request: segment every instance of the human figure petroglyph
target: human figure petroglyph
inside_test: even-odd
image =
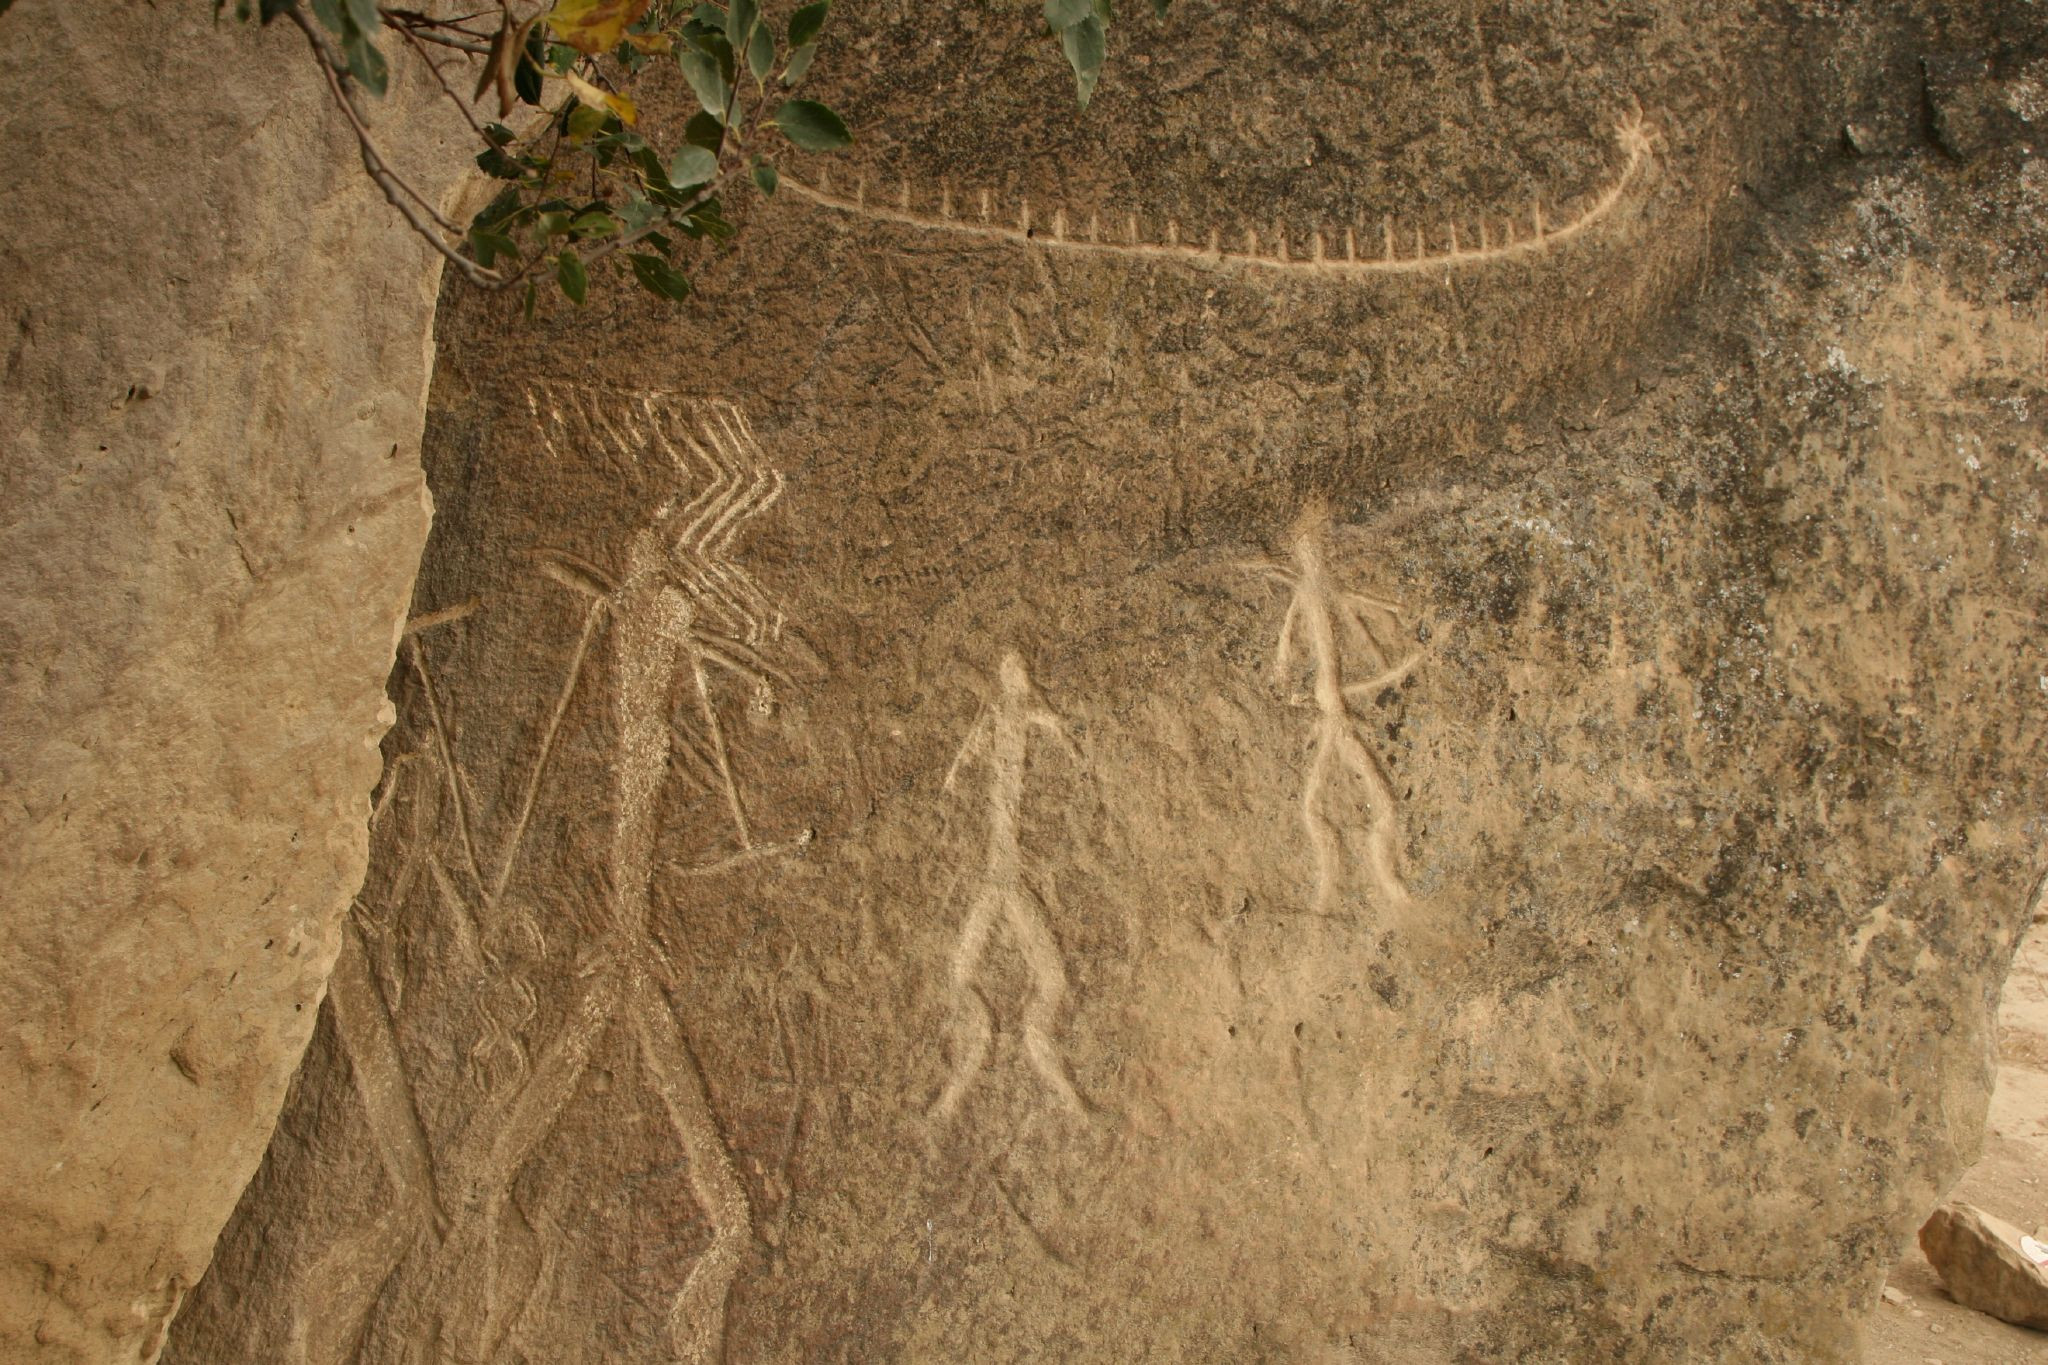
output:
[[[1072,758],[1080,759],[1065,726],[1031,683],[1023,658],[1013,651],[1000,661],[997,698],[983,711],[947,773],[944,786],[950,791],[963,770],[978,758],[989,768],[987,860],[949,964],[948,983],[957,1049],[949,1079],[930,1112],[941,1121],[952,1116],[983,1067],[993,1031],[991,1009],[973,982],[999,920],[1024,959],[1033,989],[1022,1022],[1023,1050],[1035,1073],[1065,1106],[1078,1113],[1087,1111],[1051,1035],[1069,986],[1063,960],[1045,917],[1049,886],[1026,871],[1017,835],[1027,751],[1033,729],[1051,736]]]
[[[343,1300],[307,1313],[294,1336],[305,1360],[336,1360],[373,1300],[390,1285],[381,1332],[492,1358],[506,1347],[525,1295],[502,1293],[499,1239],[516,1176],[556,1123],[606,1033],[626,1028],[688,1164],[689,1180],[712,1236],[668,1307],[666,1330],[679,1360],[708,1362],[723,1356],[726,1301],[753,1234],[751,1206],[710,1106],[708,1085],[655,973],[664,956],[649,931],[661,783],[670,772],[723,796],[742,856],[807,845],[808,833],[784,845],[756,845],[713,698],[715,673],[734,674],[760,692],[788,679],[754,647],[780,636],[785,618],[765,592],[727,556],[740,528],[774,502],[782,487],[736,407],[636,395],[598,421],[580,396],[534,396],[546,444],[557,453],[577,412],[614,458],[662,460],[679,488],[631,538],[616,575],[572,553],[535,551],[541,575],[587,599],[576,640],[494,866],[485,866],[482,831],[455,763],[456,740],[420,633],[474,614],[476,603],[416,618],[404,638],[432,736],[418,766],[439,772],[454,826],[451,876],[440,850],[407,850],[404,884],[421,861],[465,933],[479,945],[483,967],[498,965],[488,945],[506,918],[503,901],[563,722],[601,631],[610,632],[618,752],[611,767],[615,817],[604,857],[608,891],[577,972],[578,986],[559,1031],[491,1093],[438,1155],[421,1132],[385,1006],[353,932],[334,983],[336,1016],[397,1201],[392,1208],[335,1244],[320,1266]],[[676,723],[678,691],[695,701],[698,729]],[[485,1043],[496,1047],[502,1028],[487,1020]]]
[[[1461,240],[1455,219],[1433,234],[1419,223],[1398,233],[1392,217],[1382,218],[1382,250],[1376,255],[1362,248],[1362,223],[1338,227],[1316,224],[1306,235],[1307,251],[1294,249],[1285,223],[1276,228],[1267,251],[1257,227],[1230,233],[1211,227],[1205,246],[1184,240],[1180,222],[1167,218],[1156,241],[1146,237],[1138,214],[1125,214],[1122,233],[1104,233],[1099,214],[1091,215],[1086,234],[1069,232],[1069,214],[1057,208],[1041,227],[1028,198],[1020,200],[1012,223],[983,189],[978,218],[957,215],[950,187],[940,186],[934,212],[919,211],[917,202],[934,202],[902,181],[891,205],[870,199],[862,177],[851,194],[835,192],[826,174],[813,186],[786,174],[781,183],[799,196],[827,209],[909,227],[1080,254],[1167,261],[1214,269],[1240,268],[1354,279],[1466,267],[1531,256],[1590,232],[1609,219],[1648,176],[1655,160],[1655,133],[1638,113],[1617,123],[1614,135],[1624,160],[1613,178],[1580,212],[1560,223],[1549,222],[1539,201],[1522,212],[1479,219],[1477,243]],[[1238,250],[1224,245],[1233,239],[1244,243]],[[1403,245],[1412,232],[1413,251]]]
[[[752,1210],[709,1103],[708,1087],[686,1038],[646,965],[660,954],[648,933],[660,787],[679,749],[691,747],[672,721],[675,682],[686,675],[704,721],[703,749],[693,757],[718,780],[743,851],[754,844],[711,693],[709,672],[713,665],[752,680],[758,690],[786,677],[753,649],[752,641],[781,632],[782,613],[758,610],[769,599],[725,555],[740,525],[769,506],[781,490],[781,474],[765,470],[745,417],[729,404],[713,405],[698,432],[663,427],[643,395],[638,431],[653,431],[654,447],[688,475],[687,450],[713,470],[710,484],[686,505],[673,498],[631,539],[617,583],[595,580],[612,627],[619,729],[614,778],[614,824],[607,859],[614,914],[601,948],[583,974],[607,977],[577,1014],[585,1026],[566,1029],[557,1061],[564,1076],[558,1108],[610,1022],[628,1021],[689,1162],[691,1187],[711,1226],[712,1240],[670,1305],[670,1338],[683,1360],[710,1360],[723,1353],[726,1300],[752,1232]],[[699,627],[704,605],[715,601],[737,631],[729,636]],[[584,565],[567,583],[586,593],[595,571]]]
[[[1277,644],[1274,666],[1275,681],[1284,680],[1293,662],[1298,635],[1313,669],[1311,691],[1303,700],[1316,707],[1315,748],[1301,791],[1302,821],[1315,856],[1317,884],[1311,906],[1318,915],[1332,913],[1342,860],[1339,830],[1322,808],[1323,788],[1334,765],[1355,774],[1365,787],[1371,815],[1365,832],[1366,869],[1382,900],[1390,907],[1404,906],[1411,899],[1398,871],[1396,802],[1381,760],[1363,738],[1364,723],[1351,712],[1351,700],[1400,683],[1422,659],[1418,650],[1395,662],[1393,647],[1372,621],[1398,629],[1402,620],[1400,604],[1365,593],[1342,590],[1331,581],[1323,548],[1331,523],[1327,508],[1317,502],[1304,511],[1295,528],[1290,564],[1260,563],[1245,566],[1293,587]],[[1363,681],[1345,682],[1344,635],[1363,647],[1373,673]]]
[[[664,719],[670,753],[686,780],[721,797],[732,821],[740,853],[755,849],[754,833],[733,769],[727,739],[713,699],[712,672],[719,669],[750,684],[751,703],[757,711],[772,706],[773,684],[790,679],[761,653],[762,645],[782,637],[786,613],[728,553],[742,528],[777,502],[786,481],[780,471],[770,467],[743,413],[729,402],[694,404],[658,393],[636,391],[607,406],[580,390],[537,386],[528,397],[549,451],[557,455],[576,414],[633,462],[649,457],[666,463],[684,488],[701,476],[704,485],[685,503],[673,496],[631,541],[620,580],[576,556],[553,550],[534,551],[544,573],[599,603],[618,622],[641,622],[623,629],[641,632],[665,621],[689,668],[701,727],[694,732]],[[626,742],[643,746],[657,742],[644,733]]]

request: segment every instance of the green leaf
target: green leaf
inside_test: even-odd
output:
[[[580,140],[586,139],[601,131],[608,117],[604,110],[593,108],[586,104],[578,103],[569,113],[566,123],[567,131],[570,137]]]
[[[513,142],[516,136],[512,130],[500,123],[492,122],[484,126],[484,135],[492,145],[501,148]]]
[[[661,209],[636,191],[631,194],[626,202],[617,212],[627,232],[640,232],[661,217]]]
[[[724,30],[730,44],[735,51],[741,51],[745,49],[759,20],[759,9],[757,0],[729,0],[729,6],[726,12]]]
[[[773,196],[779,184],[779,176],[774,165],[757,159],[753,165],[752,174],[755,183],[766,196]]]
[[[1094,91],[1104,61],[1106,45],[1104,30],[1098,18],[1092,16],[1067,28],[1061,34],[1062,49],[1075,73],[1079,105],[1085,109]]]
[[[618,219],[608,212],[601,210],[591,210],[580,215],[570,225],[571,233],[579,238],[599,237],[612,235],[621,231],[621,225]]]
[[[735,230],[733,225],[723,218],[721,202],[714,197],[693,209],[687,216],[676,221],[677,229],[693,239],[708,237],[715,241],[723,241],[733,237]]]
[[[1156,17],[1161,19],[1165,18],[1170,8],[1171,0],[1152,0],[1152,7]]]
[[[340,0],[311,0],[310,8],[315,18],[327,29],[338,36],[345,36],[347,29],[340,5]],[[267,23],[271,5],[265,4],[266,21]]]
[[[690,287],[687,278],[659,256],[643,253],[632,253],[628,258],[630,266],[641,285],[651,292],[675,302],[681,302],[689,295]]]
[[[367,35],[376,32],[381,26],[381,18],[378,11],[377,0],[345,0],[347,17],[363,35]]]
[[[570,213],[559,211],[542,212],[534,219],[534,229],[537,236],[545,243],[557,236],[566,234],[571,218]]]
[[[799,46],[791,54],[780,79],[785,86],[793,87],[803,79],[816,53],[816,43]]]
[[[711,29],[724,32],[726,10],[721,6],[709,3],[699,3],[693,12],[692,21]]]
[[[483,227],[473,227],[468,235],[478,264],[489,270],[500,256],[517,258],[518,247],[511,237]]]
[[[685,128],[684,138],[687,143],[704,148],[714,153],[718,152],[723,144],[725,129],[721,121],[715,116],[706,112],[699,112],[690,119]]]
[[[777,110],[773,121],[796,146],[809,151],[830,151],[845,147],[852,142],[852,137],[843,120],[823,104],[807,100],[789,100]]]
[[[685,189],[709,183],[716,177],[718,168],[717,158],[714,153],[700,146],[690,145],[679,150],[666,168],[669,183],[677,189]]]
[[[367,37],[357,32],[344,40],[343,51],[350,74],[368,91],[380,97],[386,93],[388,82],[388,68],[383,56]]]
[[[1056,32],[1063,32],[1070,27],[1096,15],[1094,0],[1044,0],[1043,10],[1046,21]]]
[[[749,70],[759,86],[764,84],[773,66],[775,47],[771,32],[766,24],[760,24],[755,29],[746,51]]]
[[[522,206],[521,194],[517,187],[508,187],[502,192],[476,216],[473,227],[488,229],[497,227],[515,214]]]
[[[535,24],[528,34],[522,59],[516,63],[513,75],[515,93],[522,102],[539,107],[543,101],[543,79],[542,68],[545,58],[544,41],[539,24]]]
[[[564,251],[558,256],[556,278],[565,295],[575,304],[582,305],[587,297],[588,279],[586,268],[580,257],[573,251]]]
[[[788,41],[792,48],[800,48],[812,44],[818,36],[829,14],[831,0],[819,0],[800,8],[792,15],[788,28]]]
[[[524,169],[519,163],[497,147],[489,147],[475,158],[476,165],[488,175],[499,179],[516,181],[524,178]]]
[[[725,118],[731,97],[731,82],[725,71],[729,68],[729,48],[725,61],[716,53],[694,44],[686,44],[678,50],[678,61],[683,75],[705,111],[722,122]],[[723,39],[710,39],[706,41],[723,44]]]
[[[534,320],[537,298],[537,290],[533,282],[529,281],[525,291],[522,311],[525,321],[530,323]]]

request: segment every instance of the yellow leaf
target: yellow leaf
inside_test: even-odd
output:
[[[643,53],[656,54],[665,54],[673,50],[673,41],[667,34],[648,34],[626,33],[624,40]]]
[[[637,108],[633,101],[625,96],[605,91],[572,71],[563,75],[580,102],[595,109],[608,110],[618,116],[622,123],[631,126],[637,122]]]
[[[652,0],[559,0],[547,16],[551,29],[561,41],[587,55],[596,55],[610,51],[622,41],[625,29],[644,15]]]

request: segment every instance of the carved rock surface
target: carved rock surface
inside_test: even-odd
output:
[[[417,460],[437,266],[368,189],[295,31],[215,23],[206,0],[110,6],[19,0],[0,15],[0,131],[10,152],[0,249],[0,1028],[0,1359],[150,1360],[261,1154],[324,991],[341,915],[365,865],[363,821],[390,710],[381,690],[429,516]],[[446,127],[417,117],[426,92],[406,86],[389,103],[388,148],[430,192],[448,188]]]
[[[1968,1204],[1947,1204],[1936,1210],[1917,1234],[1920,1246],[1957,1302],[2008,1322],[2048,1331],[2048,1276],[2022,1252],[2020,1229]]]
[[[612,298],[523,327],[496,301],[448,293],[426,455],[440,513],[401,652],[371,859],[317,1032],[270,1150],[172,1340],[175,1360],[1855,1360],[1857,1327],[1897,1249],[1978,1140],[1996,993],[2036,885],[2048,727],[2038,621],[2047,617],[2042,163],[2016,141],[1953,164],[1918,136],[1916,9],[1828,16],[1602,4],[1497,13],[1421,4],[1175,8],[1164,31],[1129,22],[1084,133],[1048,113],[1069,97],[1026,12],[879,5],[818,60],[819,94],[877,132],[831,170],[801,161],[677,315]],[[1901,157],[1847,157],[1838,130],[1851,121],[1914,139]],[[2002,11],[1977,8],[1942,41],[1991,43]],[[1352,259],[1391,216],[1399,270]]]

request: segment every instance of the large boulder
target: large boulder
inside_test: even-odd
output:
[[[497,301],[448,296],[426,457],[440,512],[401,656],[371,863],[315,1040],[273,1143],[172,1343],[176,1360],[1850,1359],[1887,1265],[1980,1138],[1994,1001],[2035,883],[2048,744],[2041,338],[2044,163],[2027,150],[2024,53],[1997,49],[1993,5],[1944,30],[2007,82],[1964,163],[1924,142],[1916,10],[1593,5],[1489,11],[1414,5],[1176,8],[1163,31],[1132,21],[1083,125],[1029,9],[877,5],[838,32],[815,69],[867,139],[842,166],[795,163],[681,316],[615,300],[522,325]]]
[[[439,262],[377,199],[295,30],[216,23],[208,0],[101,5],[19,0],[0,14],[0,130],[10,162],[0,206],[0,701],[0,1359],[150,1360],[259,1158],[319,1009],[344,909],[364,870],[366,804],[391,710],[382,690],[429,517],[417,459]],[[423,76],[397,88],[379,118],[388,151],[428,194],[448,194],[466,161]]]
[[[1923,1225],[1918,1235],[1919,1245],[1957,1302],[2013,1324],[2048,1331],[2048,1273],[2030,1252],[2040,1245],[2010,1224],[1968,1204],[1943,1204]]]

